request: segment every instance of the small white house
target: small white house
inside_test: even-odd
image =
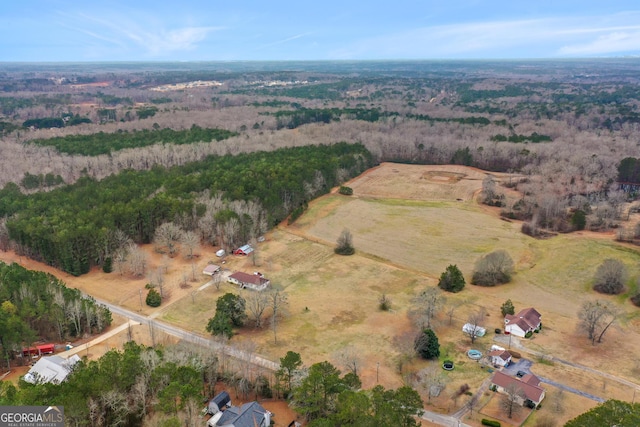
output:
[[[503,349],[496,349],[491,351],[490,351],[488,355],[492,364],[495,366],[502,367],[508,366],[512,360],[512,356],[507,350]]]

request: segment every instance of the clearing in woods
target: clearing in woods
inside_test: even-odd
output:
[[[490,329],[503,327],[500,305],[510,297],[518,310],[532,305],[543,314],[544,330],[525,343],[528,347],[564,359],[580,363],[633,381],[639,368],[634,356],[640,349],[637,309],[618,297],[606,297],[592,293],[589,285],[597,266],[606,258],[618,258],[628,266],[632,277],[637,277],[640,257],[637,251],[590,233],[561,235],[545,240],[536,240],[520,233],[520,223],[499,219],[498,209],[478,205],[475,199],[487,173],[463,166],[426,166],[383,164],[345,184],[354,189],[353,197],[330,194],[313,201],[307,212],[292,225],[282,225],[268,234],[266,242],[260,245],[259,269],[289,296],[289,317],[278,326],[278,343],[268,330],[242,329],[232,341],[252,340],[258,344],[258,351],[276,360],[290,350],[300,352],[306,365],[326,359],[341,367],[335,353],[346,346],[355,347],[362,360],[360,374],[365,388],[379,383],[395,388],[404,381],[397,369],[398,350],[394,340],[408,333],[412,339],[415,331],[409,316],[413,295],[435,283],[448,264],[457,264],[469,282],[476,260],[482,255],[497,249],[506,249],[515,261],[516,273],[512,283],[494,288],[482,288],[468,284],[463,293],[446,295],[450,305],[456,305],[451,326],[447,316],[441,313],[435,328],[443,349],[443,356],[456,361],[456,370],[447,374],[450,382],[440,398],[431,398],[429,408],[449,411],[465,402],[450,400],[451,392],[466,381],[474,390],[488,375],[464,355],[471,345],[460,329],[470,314],[482,308],[487,310],[485,325]],[[594,347],[576,331],[579,305],[588,298],[611,299],[627,313],[620,327],[608,332],[604,343]],[[166,310],[165,318],[202,331],[204,323],[214,312],[215,300],[223,293],[234,288],[224,284],[220,292],[210,288],[200,295],[207,300],[196,302],[184,300]],[[345,227],[352,232],[357,253],[344,258],[333,253],[336,239]],[[603,380],[597,395],[632,399],[633,389]],[[544,375],[562,377],[571,385],[582,371],[569,371],[557,364],[545,369]],[[567,419],[596,404],[583,398],[557,418]],[[392,311],[378,311],[378,300],[384,294],[392,300]],[[475,342],[473,347],[484,351],[492,345],[491,333]],[[414,361],[404,372],[429,366],[428,362]],[[237,267],[249,271],[257,268],[246,258]],[[497,180],[509,179],[506,175],[494,174]],[[192,317],[191,306],[199,313]]]

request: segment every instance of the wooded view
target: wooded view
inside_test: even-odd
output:
[[[0,249],[76,276],[113,272],[129,280],[147,280],[153,306],[164,304],[162,276],[179,253],[191,263],[193,280],[199,244],[228,254],[252,242],[251,266],[268,268],[276,278],[272,300],[225,295],[230,302],[242,300],[250,309],[252,322],[230,322],[224,315],[225,300],[218,300],[216,315],[202,319],[199,332],[236,340],[236,327],[271,327],[275,349],[288,298],[297,299],[285,286],[308,286],[308,280],[325,282],[328,267],[295,267],[339,254],[334,263],[359,269],[353,258],[377,241],[365,233],[385,226],[375,218],[392,218],[402,212],[417,231],[423,224],[413,209],[451,208],[451,203],[479,202],[502,217],[505,229],[517,223],[518,237],[544,239],[575,231],[612,235],[635,258],[640,238],[640,164],[639,59],[493,62],[435,61],[245,63],[72,65],[0,64]],[[446,316],[450,327],[456,315],[437,286],[455,296],[510,286],[525,269],[533,269],[541,250],[515,248],[512,252],[480,242],[468,251],[476,259],[449,259],[440,270],[419,273],[420,279],[403,280],[411,298],[380,286],[373,298],[382,313],[406,312],[415,336],[387,338],[398,352],[391,382],[377,385],[364,393],[355,355],[346,350],[339,356],[345,375],[328,361],[310,360],[310,368],[276,377],[223,368],[222,356],[129,343],[121,352],[111,351],[98,360],[84,360],[66,383],[1,385],[0,404],[42,404],[56,396],[75,425],[143,425],[158,412],[194,425],[201,404],[221,378],[245,396],[286,396],[310,425],[380,425],[413,425],[423,406],[413,386],[430,399],[444,380],[428,368],[409,373],[406,368],[418,353],[425,360],[452,357],[454,348],[445,346],[437,328]],[[112,324],[111,310],[47,274],[0,262],[0,344],[6,364],[16,363],[23,348],[43,340],[62,342],[101,333]],[[362,187],[346,183],[386,161],[412,165],[453,165],[482,173],[469,197],[452,193],[425,202],[420,189],[410,193],[390,175],[380,181],[397,186],[388,193],[362,193]],[[595,347],[619,320],[635,321],[615,304],[640,303],[636,265],[629,271],[622,260],[608,257],[584,288],[621,299],[591,301],[568,315],[582,319],[578,328]],[[277,244],[263,257],[256,240],[286,223],[292,233],[286,245],[304,238],[329,248],[326,254],[276,261]],[[454,184],[467,178],[466,172],[427,171],[406,185]],[[464,316],[473,346],[489,313],[476,306]],[[382,264],[380,276],[406,261],[376,246],[366,258]],[[141,246],[150,244],[167,258],[162,267],[151,270]],[[330,223],[341,208],[355,223]],[[337,334],[348,316],[347,311],[330,320]],[[453,403],[470,388],[462,383]],[[508,309],[502,315],[514,315],[510,294]],[[478,401],[469,400],[466,409],[472,412]],[[311,202],[324,195],[321,207]],[[474,304],[469,296],[460,305]],[[403,410],[391,409],[395,401]]]

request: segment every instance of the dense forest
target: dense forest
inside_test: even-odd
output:
[[[124,131],[106,134],[102,132],[90,135],[69,135],[62,137],[32,140],[28,143],[45,146],[52,146],[62,153],[92,156],[111,153],[122,149],[142,147],[157,144],[190,144],[198,142],[204,142],[219,141],[236,135],[236,133],[220,129],[203,129],[195,125],[189,129],[181,131],[175,131],[171,129],[157,129],[128,132]]]
[[[157,228],[164,223],[177,222],[184,230],[197,231],[215,242],[221,237],[228,249],[249,241],[284,219],[295,209],[347,179],[357,175],[371,166],[371,156],[362,145],[341,143],[328,146],[311,146],[231,156],[213,157],[169,169],[157,166],[147,171],[125,171],[99,181],[85,176],[73,184],[47,192],[40,192],[28,195],[22,194],[16,185],[7,185],[0,193],[0,217],[8,218],[4,224],[9,239],[15,242],[19,251],[75,275],[87,273],[92,265],[101,264],[131,241],[135,243],[150,243]],[[235,208],[234,201],[256,206],[252,209]]]
[[[0,261],[0,343],[4,358],[14,358],[20,354],[23,345],[30,346],[39,340],[51,340],[59,342],[103,331],[111,325],[111,314],[109,310],[89,297],[82,296],[79,290],[66,287],[61,281],[49,274],[28,270],[16,264],[8,265]]]

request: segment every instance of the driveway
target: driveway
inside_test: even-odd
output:
[[[531,374],[531,368],[534,362],[525,358],[521,358],[518,362],[512,363],[509,366],[502,369],[502,372],[506,374],[512,376],[516,376],[517,371],[523,371]]]

